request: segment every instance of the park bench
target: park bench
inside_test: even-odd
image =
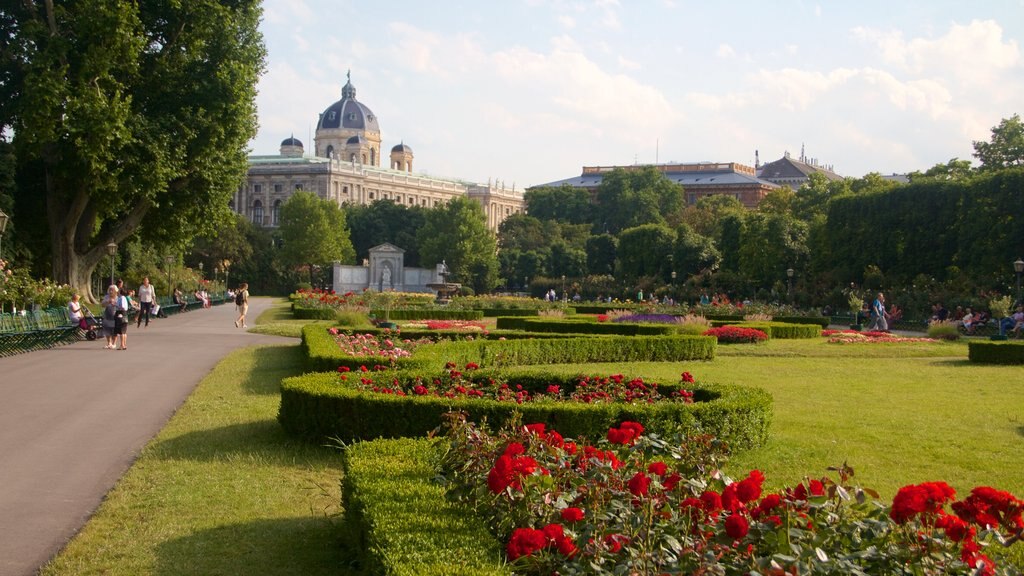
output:
[[[6,356],[63,345],[78,340],[81,331],[78,326],[70,322],[66,309],[58,309],[37,310],[20,314],[0,314],[0,356]]]

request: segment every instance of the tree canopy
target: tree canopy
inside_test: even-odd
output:
[[[19,201],[26,193],[39,191],[45,199],[53,278],[88,290],[91,271],[106,256],[106,243],[120,243],[133,236],[167,249],[186,246],[191,238],[229,223],[228,201],[241,183],[246,170],[246,145],[256,132],[255,85],[264,65],[265,52],[258,29],[261,8],[258,0],[195,0],[169,3],[122,0],[26,0],[0,12],[0,19],[10,33],[0,48],[0,76],[3,80],[0,128],[12,130],[18,165]],[[22,208],[15,202],[15,217],[20,219]]]
[[[497,248],[495,237],[487,228],[486,219],[480,204],[471,199],[459,197],[427,212],[424,224],[418,234],[421,262],[424,266],[431,267],[444,261],[450,270],[450,280],[467,286],[478,292],[490,291],[498,284],[498,262],[496,254]]]
[[[282,242],[280,257],[285,264],[292,267],[308,266],[311,284],[313,281],[314,266],[325,266],[337,261],[344,263],[352,263],[356,254],[350,241],[344,213],[336,203],[321,199],[314,193],[306,191],[296,191],[281,207],[279,230]]]
[[[981,163],[981,170],[994,170],[1024,165],[1024,124],[1017,113],[1011,117],[1002,119],[999,124],[991,129],[992,133],[990,141],[974,141],[973,145],[975,150],[974,155]]]

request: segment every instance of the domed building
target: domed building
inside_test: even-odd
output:
[[[369,107],[356,99],[356,89],[348,72],[339,100],[330,105],[319,115],[312,154],[306,154],[303,143],[292,136],[282,141],[278,156],[250,155],[247,180],[231,201],[231,207],[261,226],[278,226],[280,206],[297,190],[308,190],[339,204],[367,204],[381,199],[410,206],[435,207],[455,197],[469,197],[481,203],[489,228],[495,231],[507,216],[525,211],[523,191],[505,187],[503,182],[474,183],[463,180],[413,174],[413,150],[403,142],[391,148],[388,168],[381,168],[382,139],[379,119]]]

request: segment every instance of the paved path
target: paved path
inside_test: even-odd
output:
[[[83,525],[147,443],[160,430],[195,387],[226,354],[234,349],[258,344],[295,343],[292,339],[252,334],[233,326],[234,305],[228,304],[154,320],[148,329],[129,328],[127,351],[103,350],[103,339],[0,359],[0,576],[28,576],[36,573]],[[254,297],[247,317],[254,320],[273,301]]]

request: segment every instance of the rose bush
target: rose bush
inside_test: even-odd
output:
[[[610,430],[606,440],[594,446],[576,443],[541,425],[514,425],[493,436],[456,416],[451,419],[441,471],[451,498],[468,504],[490,523],[506,547],[508,559],[517,573],[531,574],[1016,574],[1012,567],[999,567],[985,552],[986,545],[1012,543],[1022,539],[1024,503],[1014,495],[987,487],[975,488],[967,498],[956,502],[954,489],[939,481],[901,487],[890,506],[877,501],[877,493],[850,485],[852,470],[845,465],[834,469],[839,478],[808,479],[792,487],[765,493],[763,476],[757,469],[735,482],[719,470],[725,458],[724,446],[706,435],[669,441],[645,433],[642,424],[627,421]]]
[[[712,328],[705,331],[702,335],[709,336],[715,336],[719,343],[756,343],[766,341],[768,337],[766,333],[757,329],[734,326],[723,326],[716,328]]]

